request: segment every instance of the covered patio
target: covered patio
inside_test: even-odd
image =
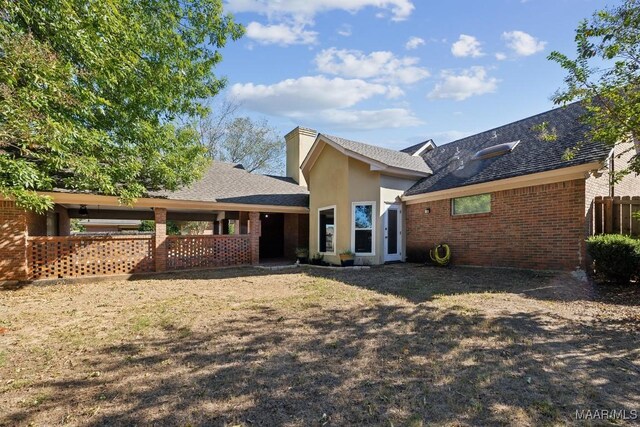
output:
[[[252,174],[235,165],[215,162],[203,179],[186,189],[175,192],[153,193],[130,206],[122,205],[116,197],[63,191],[47,193],[54,201],[54,208],[42,215],[18,209],[10,200],[0,201],[0,282],[143,273],[258,264],[264,258],[295,260],[295,249],[308,246],[308,195],[305,188],[281,178]],[[134,234],[71,235],[71,219],[152,220],[155,226],[153,231]],[[196,221],[204,225],[198,232],[185,235],[167,235],[167,221]]]

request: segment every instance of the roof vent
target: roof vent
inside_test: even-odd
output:
[[[518,145],[520,141],[517,141],[500,144],[488,147],[479,151],[475,153],[471,160],[481,160],[499,156],[506,154],[512,151]]]

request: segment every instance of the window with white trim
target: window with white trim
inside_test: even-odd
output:
[[[371,202],[354,202],[352,213],[352,244],[354,253],[361,255],[374,255],[374,240],[375,218],[375,203]]]
[[[463,215],[470,214],[487,213],[491,212],[491,194],[479,194],[481,195],[476,195],[456,198],[452,199],[452,215]]]
[[[320,253],[335,253],[335,206],[331,207],[321,208],[318,210],[319,250]]]

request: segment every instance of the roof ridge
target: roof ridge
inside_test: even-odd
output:
[[[332,138],[336,138],[351,142],[376,148],[404,155],[409,155],[407,156],[414,157],[407,153],[378,145],[363,142],[345,138],[339,136],[323,133],[319,133],[318,136],[322,135],[326,137]]]

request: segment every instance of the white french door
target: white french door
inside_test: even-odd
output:
[[[385,262],[402,260],[402,249],[403,245],[402,240],[402,210],[400,205],[390,205],[385,214],[384,227],[384,260]]]

